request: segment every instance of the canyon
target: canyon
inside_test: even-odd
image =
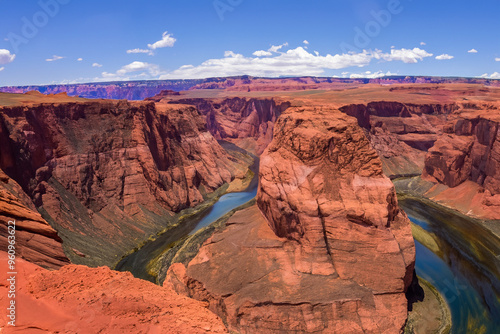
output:
[[[276,124],[273,140],[261,157],[260,176],[257,204],[234,215],[226,224],[226,228],[208,239],[188,266],[178,263],[171,266],[166,283],[179,292],[209,303],[209,308],[221,317],[231,330],[244,333],[327,332],[355,333],[364,332],[400,332],[406,321],[406,291],[412,280],[415,252],[408,218],[399,210],[393,184],[382,173],[381,162],[355,121],[334,110],[301,110],[282,114]]]
[[[25,198],[29,198],[45,220],[58,231],[67,255],[73,263],[112,266],[126,253],[158,232],[176,223],[176,215],[182,211],[199,205],[215,194],[218,189],[246,176],[250,158],[227,153],[208,132],[203,121],[193,107],[157,108],[153,102],[101,101],[76,101],[47,104],[43,97],[35,94],[26,97],[33,100],[1,108],[1,136],[0,168],[21,187]]]
[[[42,330],[60,330],[65,320],[80,327],[87,314],[94,314],[90,329],[110,332],[147,330],[132,323],[154,322],[159,333],[166,328],[179,333],[185,325],[197,332],[282,333],[286,332],[399,333],[406,325],[409,289],[414,283],[415,250],[409,220],[399,206],[396,193],[418,196],[483,221],[489,232],[500,236],[500,161],[499,104],[500,92],[496,81],[434,78],[387,78],[383,80],[339,80],[320,78],[271,79],[243,77],[147,84],[148,90],[135,83],[92,84],[75,87],[68,95],[147,100],[139,101],[89,99],[61,94],[71,86],[50,86],[43,92],[59,94],[43,95],[35,91],[24,94],[0,93],[0,215],[2,222],[16,219],[20,263],[27,279],[22,286],[23,300],[44,303],[57,321],[47,322],[35,317],[27,327],[40,322]],[[224,193],[244,190],[252,176],[253,155],[260,156],[259,183],[256,202],[234,213],[187,257],[180,253],[161,270],[165,273],[163,288],[101,266],[113,267],[125,256],[159,234],[167,232],[210,205]],[[67,320],[57,309],[80,308],[78,319]],[[0,247],[6,249],[7,227],[1,224]],[[125,319],[121,327],[110,319],[119,315]],[[96,317],[95,303],[106,312]],[[132,301],[132,305],[124,311],[118,307]]]

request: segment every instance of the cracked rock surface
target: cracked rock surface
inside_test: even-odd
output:
[[[220,316],[230,329],[242,333],[361,333],[399,333],[407,318],[407,301],[404,293],[411,281],[414,265],[415,251],[408,218],[399,209],[393,185],[383,173],[380,161],[355,119],[334,110],[292,109],[281,115],[275,126],[273,140],[261,157],[260,180],[257,204],[233,215],[222,232],[214,234],[201,248],[198,254],[186,267],[178,263],[171,266],[165,284],[190,297],[207,302],[210,309]]]

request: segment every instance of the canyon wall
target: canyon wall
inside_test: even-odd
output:
[[[446,129],[446,133],[442,135],[431,149],[426,157],[423,176],[432,178],[450,187],[456,187],[465,181],[470,180],[482,186],[487,191],[493,195],[500,194],[500,143],[499,120],[477,117],[472,118],[462,118],[449,125]]]
[[[331,332],[354,333],[399,333],[405,324],[407,313],[406,291],[412,280],[415,257],[415,251],[408,218],[398,207],[395,191],[391,182],[382,172],[382,164],[356,120],[333,109],[316,110],[312,108],[285,112],[275,124],[273,140],[261,157],[260,180],[257,204],[234,214],[221,232],[217,232],[203,244],[195,258],[187,266],[177,262],[170,267],[165,285],[191,297],[208,303],[211,310],[220,316],[231,330],[243,333],[286,333],[293,332],[314,333]]]
[[[397,182],[398,191],[407,192],[426,197],[472,216],[490,220],[500,219],[498,208],[500,207],[500,146],[498,136],[499,119],[497,104],[490,101],[479,101],[463,98],[461,102],[434,103],[405,103],[385,101],[348,105],[339,108],[345,113],[357,118],[359,125],[364,128],[368,138],[382,160],[384,173],[392,178],[412,176],[423,176],[417,179]],[[475,91],[471,89],[462,93],[471,95],[480,93],[487,94],[492,92],[484,88]],[[434,94],[451,94],[447,90],[440,91],[436,86]],[[398,91],[412,91],[412,87],[396,87]]]
[[[62,240],[57,233],[41,216],[37,211],[31,200],[18,184],[10,178],[0,169],[0,222],[0,250],[7,251],[9,245],[13,245],[18,258],[22,258],[45,268],[56,269],[69,263],[69,260],[64,253],[62,246]],[[9,239],[9,235],[14,237]]]
[[[244,178],[249,162],[241,161],[228,154],[207,131],[205,122],[194,107],[181,106],[157,109],[153,102],[101,101],[68,103],[45,103],[0,108],[0,168],[21,186],[47,221],[58,231],[67,255],[73,262],[94,265],[113,265],[126,253],[155,233],[173,223],[173,214],[202,203],[215,190],[237,178]]]
[[[459,108],[456,104],[417,104],[386,101],[377,101],[364,104],[347,105],[340,108],[341,111],[358,119],[358,124],[366,130],[368,138],[382,160],[384,172],[391,178],[402,176],[420,175],[424,167],[425,155],[429,148],[433,146],[438,137],[443,131],[443,125],[445,124],[447,115],[451,114]]]
[[[180,103],[194,105],[206,117],[208,129],[215,138],[233,141],[257,154],[261,154],[263,151],[272,140],[273,126],[279,116],[290,106],[290,102],[282,102],[275,99],[270,99],[242,98],[237,97],[225,99],[180,99],[175,102]]]

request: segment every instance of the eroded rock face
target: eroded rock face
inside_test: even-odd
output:
[[[430,177],[450,187],[456,187],[468,179],[482,186],[493,195],[500,194],[500,142],[499,121],[481,117],[459,119],[453,124],[449,125],[446,129],[448,133],[444,134],[428,152],[425,162],[424,177]]]
[[[30,199],[16,182],[3,173],[0,168],[0,249],[7,250],[10,243],[8,237],[11,235],[15,235],[15,244],[16,254],[18,258],[22,258],[45,268],[55,269],[60,267],[69,263],[69,260],[64,253],[62,246],[62,240],[57,233],[41,216],[36,210]],[[15,233],[10,234],[8,225]]]
[[[299,110],[284,113],[275,125],[273,140],[261,157],[258,205],[237,213],[228,221],[226,229],[212,236],[186,268],[178,263],[171,266],[165,284],[174,287],[177,291],[210,304],[210,308],[226,322],[229,328],[244,333],[285,333],[293,331],[309,333],[382,333],[398,333],[406,322],[407,302],[404,294],[411,281],[414,267],[415,251],[408,218],[399,209],[393,185],[383,174],[380,160],[354,119],[334,110]]]
[[[0,328],[5,329],[7,333],[81,333],[85,334],[108,333],[227,333],[226,328],[218,317],[204,307],[203,303],[178,295],[173,291],[133,277],[130,273],[112,271],[108,267],[92,268],[72,264],[55,271],[49,271],[19,259],[16,265],[17,270],[16,291],[16,327],[7,326],[8,317],[4,316],[0,317]],[[0,278],[0,306],[5,310],[10,301],[7,297],[8,293],[7,271],[5,267],[8,255],[4,252],[0,252],[1,269]]]
[[[195,105],[202,114],[206,116],[207,126],[212,135],[217,139],[240,140],[249,138],[255,141],[256,148],[252,148],[256,154],[261,154],[263,151],[272,140],[273,126],[280,114],[286,110],[291,104],[287,102],[279,102],[273,99],[259,99],[251,98],[249,99],[236,97],[222,100],[200,99],[182,99],[177,102]]]
[[[364,128],[372,145],[382,159],[384,172],[391,177],[415,175],[420,175],[423,169],[426,152],[433,146],[439,135],[443,133],[443,126],[446,122],[446,116],[458,109],[458,105],[452,103],[446,104],[422,104],[404,103],[389,101],[378,101],[365,104],[347,105],[339,109],[343,112],[357,118],[359,125]]]
[[[60,236],[71,244],[66,253],[77,263],[113,265],[125,253],[136,247],[138,243],[165,227],[173,213],[202,203],[206,195],[234,179],[243,177],[247,170],[246,165],[228,154],[207,131],[205,122],[195,108],[183,106],[157,109],[154,103],[118,101],[37,104],[28,106],[0,108],[0,135],[2,142],[0,153],[0,167],[12,178],[17,181],[31,198],[47,220],[60,232]]]
[[[338,273],[342,279],[356,277],[363,286],[373,281],[372,289],[385,291],[376,284],[383,286],[390,281],[383,273],[389,271],[387,266],[391,263],[399,267],[402,263],[408,265],[408,271],[402,275],[407,283],[413,268],[413,248],[411,240],[398,240],[398,236],[393,235],[393,230],[408,228],[408,218],[399,210],[393,184],[382,173],[380,160],[362,131],[354,124],[352,119],[335,114],[305,111],[284,115],[276,126],[275,138],[261,160],[258,205],[278,236],[296,240],[302,244],[305,254],[310,253],[311,263],[317,264],[323,256],[326,273]],[[380,245],[388,246],[387,254],[378,267],[381,273],[375,275],[366,275],[368,267],[366,262],[375,261],[370,255],[384,250]],[[304,267],[307,272],[315,274],[314,265]],[[385,262],[391,252],[398,260]],[[366,244],[356,252],[353,243]],[[361,280],[364,275],[374,277],[366,277],[367,281]],[[394,276],[395,281],[402,276]],[[410,252],[405,254],[407,247]]]

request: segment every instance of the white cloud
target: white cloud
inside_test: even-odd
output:
[[[83,62],[83,58],[78,58],[77,61],[81,62],[82,60]]]
[[[378,49],[374,55],[374,58],[378,59],[380,58],[386,61],[401,61],[405,63],[416,63],[423,60],[424,58],[433,56],[434,55],[422,49],[418,48],[408,49],[403,48],[401,49],[391,49],[390,54],[382,54]]]
[[[46,59],[47,62],[50,62],[59,60],[65,58],[65,57],[54,55],[52,56],[54,57]]]
[[[114,73],[102,72],[102,78],[95,78],[94,81],[113,80],[128,80],[141,78],[146,79],[156,79],[160,75],[164,73],[160,69],[158,65],[145,62],[135,61],[131,63],[122,67]]]
[[[144,49],[137,48],[129,50],[126,51],[128,55],[129,54],[146,53],[151,53],[151,50],[148,49]]]
[[[448,54],[442,54],[440,55],[435,57],[435,59],[440,60],[449,60],[454,58],[455,57]]]
[[[409,49],[391,50],[391,53],[384,53],[380,50],[370,51],[364,50],[358,53],[352,52],[347,54],[323,55],[308,52],[302,46],[282,52],[278,52],[284,45],[271,47],[277,54],[271,57],[247,57],[230,51],[226,51],[223,58],[209,59],[197,66],[191,65],[185,65],[169,73],[161,75],[159,79],[185,78],[185,79],[240,75],[265,76],[269,77],[310,75],[315,76],[323,75],[326,70],[341,69],[351,67],[363,67],[369,64],[374,59],[385,61],[401,61],[407,63],[415,63],[433,55],[419,48]]]
[[[0,71],[3,71],[5,68],[6,67],[0,67]]]
[[[371,78],[369,79],[380,78],[385,76],[389,76],[398,75],[395,73],[393,73],[389,71],[385,73],[381,71],[379,71],[372,73],[371,71],[367,71],[363,73],[354,73],[350,74],[349,78]],[[345,76],[349,73],[347,72],[343,72],[342,75]]]
[[[287,47],[288,46],[288,42],[286,42],[280,45],[276,45],[278,46],[272,45],[268,50],[269,52],[278,53],[278,51],[284,47]]]
[[[474,49],[468,50],[468,53],[478,53],[478,51],[477,50],[473,48]]]
[[[495,72],[490,75],[488,73],[484,73],[484,74],[480,76],[480,78],[495,79],[500,79],[500,74],[499,72]]]
[[[490,75],[487,73],[482,74],[484,75],[479,76],[480,78],[493,79],[500,79],[500,74],[499,72],[495,72]]]
[[[148,44],[148,47],[153,50],[160,48],[169,47],[173,47],[175,42],[176,42],[176,39],[169,34],[168,33],[166,30],[162,35],[162,39],[152,44]]]
[[[307,45],[309,45],[309,42],[306,40],[304,40],[303,43]]]
[[[0,49],[0,64],[6,64],[11,62],[15,59],[16,55],[15,54],[11,54],[9,50],[5,49]]]
[[[155,64],[151,64],[146,62],[135,61],[133,62],[124,66],[119,70],[116,73],[120,75],[123,75],[127,73],[141,71],[148,70],[153,76],[158,74],[159,67]]]
[[[103,66],[103,65],[98,63],[94,63],[93,62],[92,67],[96,67],[99,68]]]
[[[500,62],[500,58],[495,58],[495,61]]]
[[[233,51],[225,51],[224,53],[224,57],[241,58],[243,58],[243,55],[234,53]]]
[[[425,46],[427,44],[424,42],[420,42],[421,47],[422,46]]]
[[[258,57],[267,56],[271,56],[272,54],[271,52],[262,50],[258,50],[253,53],[253,55]]]
[[[167,32],[169,31],[165,31],[162,35],[162,39],[151,44],[147,44],[148,48],[149,49],[136,48],[127,50],[126,53],[129,54],[136,54],[143,53],[152,56],[154,55],[154,50],[159,49],[157,48],[173,47],[176,41],[176,40],[172,35]]]

